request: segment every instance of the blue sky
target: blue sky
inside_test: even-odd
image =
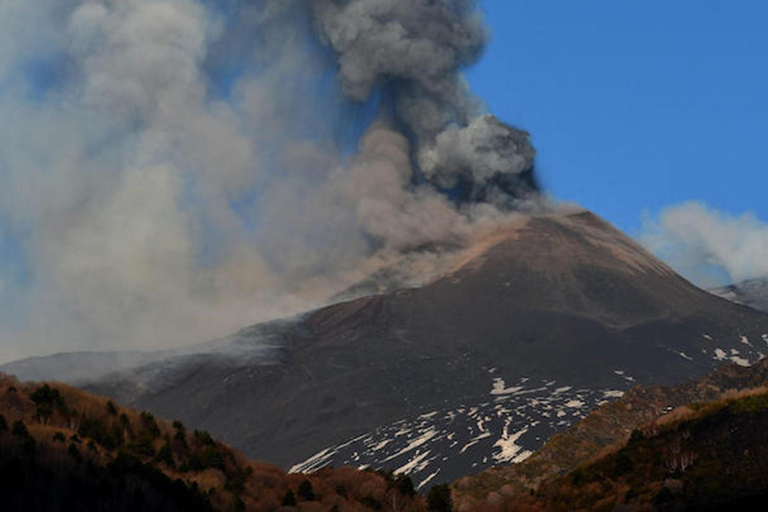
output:
[[[631,233],[638,233],[642,211],[658,212],[663,207],[689,200],[702,200],[712,208],[736,215],[753,210],[759,219],[768,220],[768,154],[766,150],[768,107],[768,2],[753,0],[728,2],[695,0],[658,1],[482,0],[494,37],[483,60],[467,74],[472,86],[501,119],[529,130],[539,151],[539,169],[545,183],[557,198],[576,201]]]

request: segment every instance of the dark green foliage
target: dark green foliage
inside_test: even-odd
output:
[[[452,500],[450,488],[448,484],[438,484],[431,488],[427,495],[428,510],[436,512],[451,512],[452,508]]]
[[[646,437],[641,430],[636,429],[632,431],[628,444],[630,444],[640,442],[646,438]]]
[[[658,508],[662,506],[667,505],[675,501],[675,496],[673,492],[669,489],[667,487],[663,487],[654,497],[652,501],[653,505]]]
[[[167,441],[157,452],[154,458],[155,462],[164,464],[166,467],[173,468],[175,467],[175,462],[173,456],[173,452],[169,442]]]
[[[348,494],[346,488],[342,485],[337,485],[335,488],[335,492],[340,496],[346,499],[348,498]]]
[[[35,439],[30,435],[25,424],[19,420],[13,423],[11,431],[19,444],[27,452],[33,452],[36,447]]]
[[[204,470],[205,468],[199,456],[195,453],[191,453],[185,463],[181,465],[180,470],[183,472],[191,471],[195,472]]]
[[[632,460],[622,449],[617,455],[615,459],[614,471],[613,473],[615,477],[620,477],[629,473],[633,471],[634,465]]]
[[[731,404],[731,410],[737,414],[741,413],[754,414],[768,411],[768,394],[763,394],[761,395],[749,396],[741,398]]]
[[[70,443],[70,444],[67,451],[68,455],[77,462],[80,463],[82,462],[82,457],[79,450],[75,444],[74,443]]]
[[[238,496],[233,496],[228,509],[229,512],[246,512],[246,507],[244,501]]]
[[[209,446],[215,446],[215,442],[212,437],[207,431],[203,430],[194,430],[194,436],[201,444]]]
[[[0,415],[0,433],[5,432],[9,430],[8,424],[5,417],[1,414]]]
[[[182,471],[202,471],[209,468],[219,469],[223,471],[226,469],[226,461],[223,453],[216,446],[206,446],[198,452],[191,453],[187,461],[181,468]]]
[[[395,485],[399,493],[410,498],[416,494],[416,490],[410,477],[406,475],[398,475],[395,479]]]
[[[311,482],[308,480],[303,480],[299,486],[297,491],[299,499],[306,501],[314,501],[316,498]]]
[[[205,467],[215,468],[223,471],[226,467],[226,462],[223,453],[219,449],[214,446],[206,446],[201,453],[201,459]]]
[[[152,439],[146,436],[142,436],[136,438],[129,443],[126,447],[128,451],[136,455],[147,457],[154,457],[156,453]]]
[[[114,449],[122,444],[122,432],[118,429],[110,429],[105,425],[103,421],[97,418],[92,418],[85,416],[81,421],[78,431],[78,435],[82,437],[91,439],[108,450]]]
[[[53,414],[54,409],[64,410],[64,401],[58,389],[50,387],[48,384],[44,384],[33,392],[30,397],[32,401],[36,404],[36,415],[42,423],[46,423]]]
[[[665,424],[651,436],[636,430],[622,449],[568,475],[544,484],[537,494],[542,509],[557,505],[557,495],[566,496],[580,509],[587,510],[599,503],[612,499],[643,509],[652,506],[660,510],[741,510],[735,504],[752,503],[756,496],[768,496],[768,415],[768,394],[741,397],[732,401],[702,404],[686,420]],[[599,486],[581,484],[598,482]]]
[[[66,442],[66,438],[62,432],[57,432],[53,435],[52,440],[55,442],[65,443]]]
[[[172,424],[173,428],[177,431],[182,433],[182,434],[186,432],[185,426],[184,426],[182,422],[178,420],[174,420]]]
[[[63,406],[64,402],[58,389],[56,388],[51,388],[48,384],[44,384],[29,396],[35,404],[45,403],[58,406]]]
[[[177,430],[175,434],[174,435],[174,440],[178,442],[184,450],[188,450],[188,444],[187,442],[185,433],[182,431]]]
[[[246,480],[254,473],[251,467],[244,469],[237,467],[234,471],[226,475],[225,490],[237,496],[239,496],[245,489]]]
[[[12,430],[12,434],[18,438],[25,438],[30,436],[30,435],[26,426],[21,420],[17,420],[13,425]]]
[[[161,436],[161,432],[153,415],[146,411],[140,412],[140,420],[142,431],[149,435],[151,439],[155,439]]]
[[[118,412],[116,407],[112,401],[108,401],[106,404],[106,411],[108,415],[113,416],[117,416]]]
[[[130,432],[132,429],[129,417],[125,413],[121,413],[119,417],[119,423],[122,428]]]
[[[376,511],[382,511],[382,505],[373,495],[369,495],[364,497],[359,500],[362,505],[367,508]]]
[[[284,506],[296,506],[297,504],[296,498],[292,490],[289,489],[285,494],[282,499],[281,505]]]
[[[580,486],[583,483],[584,479],[584,475],[579,471],[577,470],[572,473],[571,477],[571,481],[572,485],[576,486]]]

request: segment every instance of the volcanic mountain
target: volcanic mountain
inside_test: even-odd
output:
[[[707,374],[723,359],[746,365],[768,355],[768,315],[697,289],[616,229],[590,212],[530,216],[490,235],[458,254],[451,268],[422,287],[397,290],[338,303],[293,319],[254,326],[216,344],[214,348],[156,356],[155,360],[80,385],[160,415],[179,418],[195,428],[205,428],[252,456],[304,471],[331,465],[374,466],[411,474],[418,485],[451,480],[496,464],[521,461],[553,435],[584,417],[594,406],[619,396],[636,383],[645,385],[672,384]],[[56,361],[39,359],[0,367],[0,371],[21,375]]]

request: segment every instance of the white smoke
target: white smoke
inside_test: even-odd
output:
[[[768,276],[768,224],[758,219],[754,213],[746,213],[736,216],[711,208],[701,202],[688,202],[680,205],[669,207],[661,211],[657,218],[646,216],[640,240],[650,250],[663,258],[677,270],[698,284],[707,287],[738,282],[757,277]],[[723,283],[722,272],[727,277]]]
[[[0,181],[0,306],[0,359],[64,350],[162,348],[210,339],[255,322],[306,310],[405,251],[431,243],[461,243],[475,230],[505,219],[493,201],[456,206],[427,181],[450,184],[453,175],[487,182],[497,173],[520,174],[532,166],[533,152],[526,134],[485,117],[458,72],[477,59],[488,36],[473,2],[462,0],[373,1],[279,0],[209,2],[200,0],[4,0],[0,5]],[[360,124],[356,153],[351,156],[339,132]],[[513,142],[494,149],[475,135],[489,129]],[[429,154],[425,184],[419,182],[415,153]],[[2,247],[21,258],[24,271],[8,266]],[[393,109],[385,108],[387,94],[395,95]],[[338,84],[324,85],[338,71]]]

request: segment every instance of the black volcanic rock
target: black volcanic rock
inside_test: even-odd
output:
[[[520,460],[551,436],[584,416],[594,405],[616,396],[634,384],[671,384],[704,375],[723,359],[747,365],[768,354],[768,315],[698,290],[613,227],[589,212],[576,214],[537,216],[484,239],[461,255],[455,267],[430,284],[336,304],[308,314],[297,320],[255,327],[240,334],[240,346],[275,346],[269,361],[198,354],[142,366],[135,372],[93,383],[87,388],[213,432],[254,457],[305,470],[328,464],[370,465],[412,473],[417,484],[451,480],[494,464]]]

